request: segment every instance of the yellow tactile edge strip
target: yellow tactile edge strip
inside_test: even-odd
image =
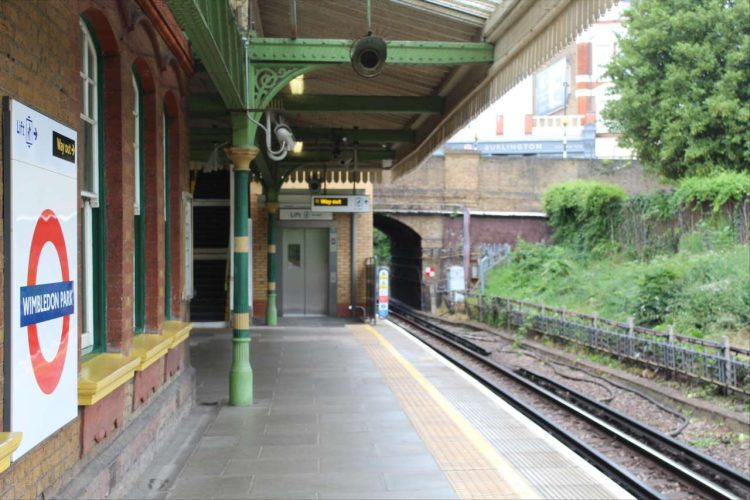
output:
[[[382,373],[408,417],[432,454],[458,496],[463,499],[532,498],[541,498],[539,494],[508,460],[504,458],[444,396],[380,334],[368,325],[353,325],[349,328]]]

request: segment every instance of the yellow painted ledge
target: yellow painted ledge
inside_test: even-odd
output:
[[[0,432],[0,473],[8,469],[10,465],[11,455],[20,445],[22,438],[22,432]]]
[[[173,338],[170,348],[174,348],[187,339],[193,326],[192,323],[171,320],[165,321],[164,328],[164,336]]]
[[[132,378],[136,369],[140,366],[142,360],[138,357],[130,357],[117,353],[101,353],[82,363],[82,367],[79,374],[78,387],[78,404],[82,406],[93,405]]]
[[[140,358],[140,363],[136,371],[143,371],[159,359],[164,356],[171,346],[173,341],[172,337],[168,335],[148,334],[139,334],[134,337],[130,355]]]

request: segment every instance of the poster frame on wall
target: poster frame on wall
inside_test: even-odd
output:
[[[11,458],[16,460],[65,425],[77,418],[78,336],[78,202],[77,131],[42,112],[9,96],[2,97],[3,184],[4,313],[3,366],[3,431],[22,432],[21,444]]]

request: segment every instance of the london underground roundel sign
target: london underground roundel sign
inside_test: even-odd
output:
[[[21,288],[21,326],[27,327],[29,349],[34,376],[41,390],[46,394],[51,394],[58,385],[65,364],[70,326],[70,316],[74,311],[74,302],[73,283],[70,279],[67,251],[61,226],[54,212],[46,208],[38,219],[32,238],[29,256],[27,286]],[[37,284],[37,275],[42,248],[47,242],[52,244],[58,256],[62,281],[48,284]],[[62,317],[60,340],[52,361],[46,360],[41,350],[37,322]]]
[[[9,355],[7,386],[10,397],[6,401],[9,417],[5,424],[11,432],[22,432],[22,442],[11,458],[16,460],[76,417],[78,412],[78,320],[77,316],[78,232],[77,132],[46,115],[13,99],[3,98],[3,138],[10,147],[3,150],[7,176],[3,189],[9,208],[4,213],[4,228],[9,240],[9,250],[5,256],[5,348]]]

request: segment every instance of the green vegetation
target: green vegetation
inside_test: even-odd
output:
[[[674,208],[685,207],[695,204],[695,205],[710,204],[712,212],[717,213],[724,207],[730,203],[740,201],[750,196],[750,173],[745,172],[720,172],[714,175],[702,177],[688,177],[681,180],[671,199],[671,204]]]
[[[628,197],[621,187],[603,182],[583,180],[576,180],[552,185],[544,195],[543,204],[551,225],[555,231],[554,235],[557,242],[580,250],[596,251],[614,241],[614,231],[617,226],[622,203]]]
[[[642,163],[665,178],[676,179],[690,175],[706,175],[723,170],[746,171],[750,162],[750,137],[747,126],[750,119],[750,4],[747,0],[635,0],[625,14],[627,31],[618,42],[619,52],[608,67],[608,74],[613,82],[613,93],[620,97],[610,101],[604,111],[604,116],[611,130],[621,134],[620,143],[633,148]]]
[[[601,317],[624,322],[630,316],[636,317],[636,323],[661,329],[673,323],[676,333],[714,339],[726,334],[742,345],[747,345],[747,329],[750,324],[750,251],[747,245],[739,245],[714,235],[715,231],[706,229],[687,239],[701,241],[700,246],[687,241],[680,253],[655,258],[650,261],[631,260],[620,254],[612,257],[599,256],[560,246],[535,245],[521,242],[512,254],[510,263],[494,269],[489,276],[486,293],[590,314],[597,313]]]
[[[662,329],[672,324],[678,333],[717,340],[722,335],[729,335],[740,345],[747,345],[750,331],[750,248],[747,243],[749,228],[750,172],[722,172],[710,176],[683,178],[673,190],[628,197],[620,187],[598,181],[574,181],[551,186],[544,196],[544,203],[557,245],[537,245],[519,242],[508,263],[492,271],[488,278],[486,293],[591,314],[595,312],[604,318],[625,322],[631,315],[639,325]]]
[[[389,237],[379,229],[375,228],[373,236],[373,254],[379,266],[380,265],[389,266],[391,258],[391,245]]]

